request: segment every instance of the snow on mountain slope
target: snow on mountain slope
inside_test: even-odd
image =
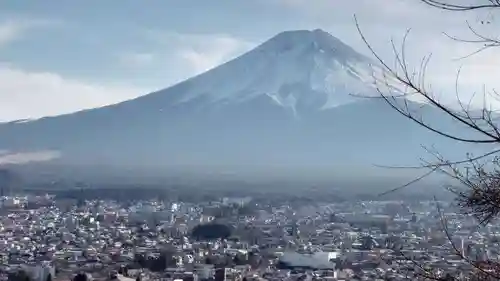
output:
[[[150,97],[153,103],[158,104],[158,99],[168,99],[170,103],[177,105],[203,99],[204,105],[242,103],[263,95],[267,95],[277,104],[283,107],[289,108],[294,112],[327,109],[354,101],[356,95],[367,96],[371,95],[375,92],[373,74],[381,73],[380,69],[368,58],[358,53],[350,47],[328,33],[318,29],[313,31],[303,30],[282,32],[249,52],[222,65],[170,88],[153,93]]]

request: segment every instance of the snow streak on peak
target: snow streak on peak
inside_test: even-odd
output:
[[[211,70],[190,79],[176,86],[156,93],[168,95],[170,91],[178,94],[176,104],[197,100],[201,100],[208,105],[213,104],[231,104],[244,102],[265,95],[269,96],[278,105],[289,108],[294,112],[321,110],[352,102],[355,95],[370,95],[375,92],[373,77],[374,65],[371,60],[362,55],[327,32],[318,29],[311,31],[307,30],[287,31],[280,33],[252,50],[237,58]]]
[[[278,34],[258,47],[257,50],[264,50],[277,53],[283,53],[295,49],[305,48],[312,51],[335,52],[338,57],[356,57],[361,60],[361,55],[337,38],[326,32],[320,29],[311,30],[307,30],[285,31]]]

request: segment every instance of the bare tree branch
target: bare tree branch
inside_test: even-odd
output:
[[[473,5],[453,4],[435,0],[420,0],[424,3],[437,8],[445,10],[454,11],[467,11],[483,9],[487,9],[500,8],[500,0],[486,0],[486,4]],[[455,2],[464,2],[459,0]]]
[[[415,72],[408,64],[406,46],[410,30],[405,33],[400,48],[391,40],[392,51],[395,59],[394,66],[386,62],[373,48],[361,30],[359,23],[354,17],[356,27],[363,41],[382,69],[382,78],[376,77],[376,89],[379,95],[389,106],[401,115],[428,130],[448,139],[458,142],[480,145],[488,144],[500,147],[500,125],[498,112],[491,109],[487,102],[488,97],[500,101],[500,94],[494,90],[488,93],[483,89],[483,104],[480,110],[474,109],[473,102],[477,97],[477,93],[473,93],[470,99],[466,101],[462,100],[458,85],[461,74],[458,70],[455,82],[455,92],[458,103],[457,108],[445,105],[437,99],[435,94],[427,84],[426,75],[431,56],[424,57]],[[389,190],[379,195],[380,196],[399,190],[417,182],[435,172],[441,172],[455,180],[458,186],[448,186],[448,189],[456,195],[455,204],[465,215],[475,217],[478,221],[478,226],[489,224],[500,216],[500,156],[500,148],[494,148],[477,156],[467,153],[465,159],[454,161],[447,159],[437,151],[426,150],[435,158],[431,161],[421,160],[422,164],[418,166],[389,167],[401,169],[414,169],[425,168],[430,170],[413,180],[401,186]],[[500,280],[500,263],[496,261],[479,262],[471,259],[463,254],[454,244],[445,218],[441,216],[441,220],[443,228],[455,254],[472,267],[472,271],[467,274],[465,280]],[[408,100],[415,97],[420,98],[424,103],[437,109],[452,120],[462,125],[464,134],[459,135],[436,127],[426,121],[416,113],[415,106],[411,106]],[[479,10],[495,10],[500,7],[500,0],[470,1],[474,4],[464,4],[465,0],[419,0],[427,5],[444,10],[459,12]],[[492,48],[500,47],[500,37],[488,36],[470,23],[466,21],[469,32],[474,39],[467,39],[445,34],[448,38],[459,43],[478,44],[478,48],[469,54],[457,59],[465,59]],[[459,280],[452,275],[436,280]],[[414,265],[425,273],[426,269],[418,263]],[[479,24],[490,24],[491,20],[483,20]],[[429,279],[441,277],[430,274]],[[441,210],[438,203],[438,211],[441,215]]]
[[[357,29],[363,41],[369,49],[372,54],[383,68],[386,73],[385,76],[386,79],[381,82],[388,86],[391,81],[395,81],[403,86],[395,93],[387,93],[379,87],[377,89],[380,95],[392,108],[405,117],[413,121],[419,125],[437,134],[447,138],[462,142],[471,143],[500,143],[500,134],[496,134],[489,131],[490,130],[497,131],[489,123],[487,128],[480,126],[476,120],[468,112],[465,117],[460,115],[453,109],[442,104],[430,93],[426,91],[425,86],[418,82],[415,78],[416,74],[408,72],[408,64],[405,55],[405,47],[407,38],[409,31],[405,34],[402,45],[401,51],[398,51],[391,39],[394,56],[395,55],[397,66],[392,68],[381,58],[368,41],[362,32],[356,17],[355,21]],[[466,138],[445,132],[425,122],[410,111],[405,97],[417,94],[425,99],[425,101],[437,108],[453,119],[464,125],[468,128],[484,136],[486,138]],[[423,73],[428,64],[429,59],[425,59]],[[389,85],[391,86],[385,88],[393,89],[398,86]],[[397,101],[402,101],[404,105],[398,105]],[[388,79],[388,74],[391,79]]]

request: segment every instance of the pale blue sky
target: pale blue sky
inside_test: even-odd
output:
[[[400,37],[407,27],[414,28],[410,49],[416,54],[415,59],[430,52],[448,56],[438,58],[435,70],[438,84],[446,85],[453,80],[457,63],[450,63],[451,59],[467,53],[472,48],[457,45],[443,38],[442,31],[465,34],[464,20],[454,15],[433,10],[413,0],[191,0],[94,0],[78,1],[56,0],[45,1],[33,0],[5,0],[0,3],[0,121],[57,114],[114,103],[166,87],[215,66],[248,50],[283,30],[322,28],[362,52],[366,51],[354,27],[353,14],[357,15],[369,38],[384,55],[389,58],[388,43],[391,37]],[[491,69],[500,59],[492,54],[485,54],[468,62],[471,73],[491,70],[480,78],[495,84],[498,70]],[[481,85],[477,75],[468,77],[466,83],[468,88]]]

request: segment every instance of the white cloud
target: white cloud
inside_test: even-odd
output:
[[[141,30],[138,40],[143,44],[139,52],[133,49],[124,51],[116,56],[117,61],[121,66],[125,67],[121,70],[132,76],[138,82],[142,84],[153,85],[155,89],[164,88],[192,77],[219,65],[236,57],[251,49],[256,44],[225,34],[204,34],[180,33],[162,30]]]
[[[0,62],[0,122],[16,120],[37,118],[68,113],[115,103],[140,96],[152,91],[149,89],[143,89],[121,85],[105,85],[85,82],[65,77],[56,73],[31,71],[19,68],[14,65]],[[60,22],[53,20],[46,20],[15,18],[0,23],[0,48],[24,37],[35,28],[53,26]],[[128,63],[144,63],[151,58],[143,54],[130,57]],[[22,155],[14,155],[7,159],[24,159]],[[7,156],[2,155],[0,162]]]
[[[169,32],[154,30],[148,30],[148,36],[164,47],[168,47],[172,51],[168,53],[177,57],[171,58],[180,64],[187,64],[190,71],[190,76],[195,75],[208,70],[229,60],[251,49],[255,44],[226,34],[192,34]]]
[[[0,155],[0,165],[13,164],[24,164],[34,162],[41,162],[48,161],[59,158],[61,156],[60,152],[48,150],[48,151],[23,152],[11,153],[7,152]]]
[[[189,45],[186,46],[178,52],[179,56],[188,62],[196,75],[197,74],[206,71],[231,59],[247,50],[251,44],[228,36],[218,36],[210,38],[193,38],[193,42]]]
[[[0,63],[0,122],[22,119],[31,119],[74,112],[80,110],[109,105],[146,94],[157,89],[152,87],[145,89],[122,84],[118,85],[106,85],[65,77],[57,73],[49,72],[32,71],[20,68],[13,64],[4,64]],[[171,68],[173,64],[182,73],[181,65],[185,68],[184,79],[209,69],[249,49],[249,43],[225,35],[199,34],[156,33],[156,43],[161,43],[157,52],[124,52],[117,56],[120,63],[132,69],[140,69],[151,67],[157,72],[162,73],[162,69]],[[49,21],[19,20],[11,20],[0,24],[0,47],[20,39],[33,28],[54,23]],[[168,46],[171,50],[164,50]]]
[[[88,83],[64,77],[55,73],[43,72],[30,72],[7,65],[0,65],[0,121],[7,121],[20,119],[37,118],[45,116],[62,114],[106,105],[137,97],[151,91],[150,89],[140,89],[128,86],[114,85],[103,85]]]

